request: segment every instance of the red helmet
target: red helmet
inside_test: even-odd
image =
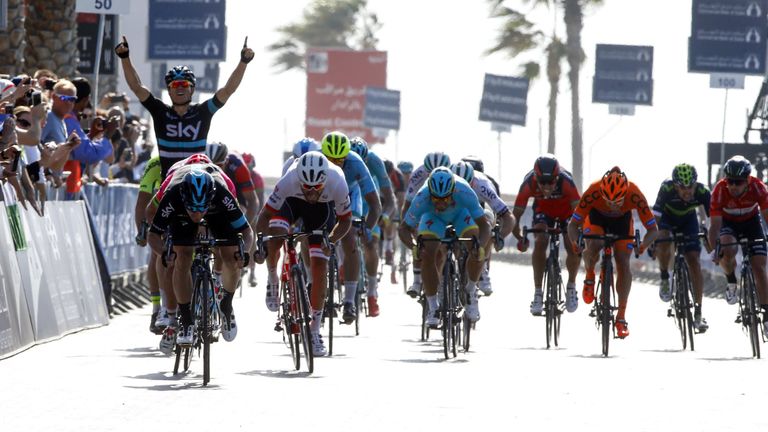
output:
[[[626,196],[628,189],[628,181],[625,174],[617,166],[606,172],[601,181],[601,194],[603,198],[609,201],[617,201],[624,198]]]
[[[253,168],[255,165],[255,161],[254,156],[250,153],[243,153],[242,156],[243,160],[249,168]]]
[[[203,153],[197,153],[199,154],[194,154],[186,159],[186,163],[187,165],[204,163],[211,163],[210,159]]]

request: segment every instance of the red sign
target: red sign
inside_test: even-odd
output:
[[[370,142],[376,142],[371,130],[363,125],[366,86],[379,87],[386,87],[386,75],[387,53],[382,51],[360,51],[329,49],[310,49],[307,54],[307,107],[305,123],[306,136],[321,140],[324,134],[330,131],[339,130],[351,137],[360,136]]]

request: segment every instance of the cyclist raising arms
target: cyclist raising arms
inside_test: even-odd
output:
[[[329,232],[329,241],[333,244],[344,236],[351,226],[351,213],[349,196],[346,181],[340,168],[332,164],[319,151],[310,151],[301,156],[288,170],[278,182],[259,215],[256,225],[257,232],[272,235],[287,234],[292,226],[301,218],[304,231],[326,230]],[[320,334],[327,282],[327,263],[330,252],[321,235],[310,235],[309,239],[310,273],[312,282],[310,292],[312,315],[311,329],[314,355],[319,357],[327,354]],[[270,280],[278,279],[277,267],[283,240],[272,240],[267,249],[267,264]],[[277,310],[278,305],[269,305],[271,310]],[[256,257],[257,261],[263,262],[265,257]],[[274,302],[279,301],[275,295]]]
[[[709,232],[710,245],[715,245],[718,240],[722,243],[733,243],[742,237],[752,240],[765,239],[761,219],[768,220],[768,187],[761,181],[751,175],[752,167],[749,161],[742,156],[738,155],[728,160],[723,167],[724,178],[717,182],[713,190],[710,209],[711,215],[711,224]],[[756,288],[764,315],[768,314],[768,276],[766,268],[766,255],[768,251],[766,243],[751,245],[752,253],[751,262]],[[737,279],[735,274],[737,246],[722,247],[722,257],[714,256],[713,260],[722,267],[727,279],[726,298],[729,305],[737,303],[739,297]],[[764,324],[768,331],[768,319]]]
[[[212,116],[224,105],[239,86],[248,64],[254,57],[254,51],[247,47],[247,36],[240,54],[240,61],[224,86],[217,91],[212,98],[200,104],[191,104],[196,82],[195,75],[189,67],[181,65],[173,67],[165,74],[165,82],[173,106],[167,105],[157,98],[143,85],[130,59],[128,43],[124,35],[122,41],[115,48],[116,55],[121,58],[121,64],[127,84],[142,104],[152,115],[162,169],[162,175],[165,176],[172,164],[193,154],[204,153]]]
[[[470,299],[465,310],[470,321],[475,322],[481,318],[477,299],[477,283],[484,263],[485,253],[484,245],[490,240],[490,226],[476,194],[468,184],[445,167],[438,167],[429,174],[427,184],[418,191],[399,228],[399,234],[402,241],[412,249],[414,245],[413,237],[418,227],[418,234],[426,237],[441,238],[445,235],[446,227],[451,223],[459,237],[477,237],[480,246],[467,261],[467,283],[465,289]],[[422,264],[424,287],[428,305],[427,325],[437,329],[440,325],[439,307],[437,291],[445,254],[442,246],[434,242],[424,244],[420,257]]]
[[[694,302],[694,326],[699,333],[708,330],[708,324],[702,316],[703,282],[700,261],[701,246],[698,237],[701,213],[708,219],[711,196],[710,192],[702,183],[698,182],[696,169],[691,165],[683,163],[674,167],[671,178],[663,182],[658,193],[656,201],[653,207],[653,212],[658,221],[659,230],[659,238],[669,238],[671,234],[676,232],[689,237],[684,246],[685,254],[685,260],[688,266],[695,297]],[[655,256],[658,260],[661,280],[659,292],[660,299],[664,302],[669,302],[672,297],[669,278],[669,268],[673,258],[673,242],[658,243],[655,247]]]
[[[633,224],[632,209],[636,210],[646,231],[637,253],[643,253],[653,242],[658,234],[658,229],[653,215],[643,194],[635,184],[628,181],[625,174],[617,166],[605,173],[601,180],[592,183],[582,196],[568,225],[568,234],[574,250],[578,253],[583,252],[578,244],[580,227],[584,234],[612,234],[620,236],[633,236]],[[618,337],[623,339],[629,335],[628,323],[625,318],[625,313],[632,282],[632,276],[629,262],[633,246],[631,240],[622,240],[615,243],[614,254],[616,265],[616,286],[619,302],[615,325]],[[603,245],[603,241],[586,239],[586,247],[583,251],[586,274],[583,291],[583,299],[586,304],[590,304],[594,301],[595,269]]]
[[[569,220],[580,198],[579,193],[570,172],[561,168],[554,155],[546,154],[536,159],[533,169],[526,175],[520,188],[514,205],[513,214],[517,222],[512,232],[518,241],[518,250],[525,252],[529,245],[522,235],[519,222],[527,206],[529,198],[533,197],[533,229],[555,228],[555,220],[564,226]],[[536,233],[534,243],[534,249],[531,257],[534,277],[534,298],[530,307],[530,312],[535,315],[541,315],[543,307],[543,292],[542,287],[549,237],[547,233]],[[566,247],[566,267],[568,271],[568,281],[566,287],[566,310],[573,313],[578,307],[578,298],[575,287],[575,282],[581,258],[570,248]]]

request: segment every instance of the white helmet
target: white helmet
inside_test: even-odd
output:
[[[220,164],[224,163],[227,157],[228,153],[228,149],[226,145],[222,143],[218,142],[212,142],[207,144],[205,153],[213,164]]]
[[[323,154],[319,151],[309,151],[301,156],[298,160],[298,166],[297,168],[300,182],[304,185],[313,186],[324,184],[327,178],[327,171],[329,162]]]

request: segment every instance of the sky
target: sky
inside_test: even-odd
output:
[[[706,179],[706,142],[720,142],[723,130],[726,143],[742,141],[747,110],[753,105],[761,84],[761,77],[747,77],[745,89],[728,91],[727,110],[724,114],[725,89],[709,89],[709,75],[687,73],[687,45],[691,24],[691,0],[607,0],[603,7],[586,10],[581,42],[588,57],[581,73],[581,106],[583,122],[585,181],[592,182],[616,164],[653,200],[660,185],[677,163],[686,162],[696,165],[700,178]],[[385,144],[373,146],[376,152],[394,159],[396,146],[400,158],[418,163],[428,151],[445,150],[454,160],[471,153],[483,157],[487,172],[501,181],[502,192],[515,192],[538,155],[546,149],[548,84],[544,80],[532,83],[528,96],[527,125],[501,135],[501,159],[497,132],[490,131],[490,124],[477,120],[484,74],[519,75],[519,66],[535,56],[510,59],[503,55],[483,56],[483,52],[493,44],[501,22],[489,18],[488,2],[480,0],[369,0],[369,8],[377,14],[382,25],[379,48],[388,52],[388,87],[401,91],[401,131],[392,133]],[[227,0],[228,60],[221,65],[221,86],[239,61],[239,51],[245,36],[256,53],[237,92],[214,118],[209,138],[257,155],[257,168],[270,177],[279,175],[283,152],[304,135],[306,76],[303,71],[278,72],[271,65],[275,56],[265,48],[279,38],[276,27],[299,20],[308,1],[255,2],[250,0]],[[595,48],[598,43],[654,46],[654,106],[637,106],[635,116],[609,116],[607,105],[591,103]],[[569,66],[564,61],[558,115],[556,155],[566,169],[571,167],[570,128],[570,87],[565,74]],[[561,10],[534,10],[527,16],[548,34],[554,31],[564,38]],[[521,1],[507,1],[508,6],[530,11]]]

